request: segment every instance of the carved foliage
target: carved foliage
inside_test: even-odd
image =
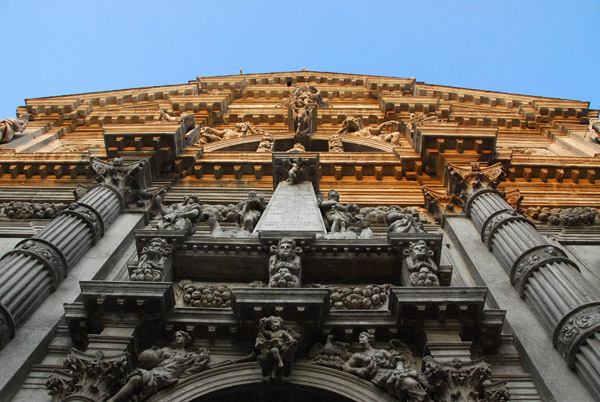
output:
[[[478,162],[474,162],[467,168],[451,164],[446,164],[447,172],[447,184],[449,194],[454,195],[453,200],[461,206],[475,193],[480,190],[488,188],[494,190],[503,178],[503,168],[501,163],[486,167],[481,167]]]
[[[182,298],[184,304],[193,307],[229,308],[231,305],[231,292],[229,287],[224,285],[204,285],[194,284],[188,280],[182,280],[178,286],[178,293]]]
[[[46,388],[55,402],[62,401],[66,398],[77,396],[78,400],[97,401],[106,400],[114,390],[115,387],[119,387],[125,377],[128,353],[106,359],[100,350],[93,355],[84,353],[73,349],[64,361],[65,370],[56,371],[46,382]]]
[[[107,186],[115,190],[122,198],[124,208],[132,211],[145,210],[150,203],[151,195],[146,190],[147,187],[146,174],[149,164],[148,159],[143,159],[137,162],[126,164],[122,158],[115,158],[110,162],[105,162],[97,158],[93,157],[89,168],[97,182],[102,185]],[[86,190],[79,188],[76,193],[76,196],[81,196]]]
[[[48,243],[42,240],[33,238],[20,242],[15,248],[15,249],[4,255],[3,259],[12,254],[21,254],[30,256],[41,262],[50,274],[55,288],[67,275],[67,262],[59,251]]]
[[[544,223],[548,223],[553,225],[574,226],[592,225],[598,223],[599,219],[599,213],[598,209],[589,207],[561,208],[551,208],[530,207],[524,212],[531,218]]]
[[[515,287],[519,290],[522,296],[529,276],[537,269],[542,266],[553,262],[560,261],[570,263],[570,261],[562,250],[557,247],[548,245],[541,248],[536,248],[529,251],[515,261],[511,270],[511,281]]]
[[[67,207],[67,205],[62,203],[36,203],[28,202],[13,201],[2,204],[2,211],[8,218],[15,219],[51,219],[60,211]]]
[[[349,343],[337,342],[333,343],[333,335],[328,335],[325,344],[317,344],[312,347],[308,353],[308,357],[312,360],[314,364],[342,370],[344,365],[350,358],[352,354],[349,350]]]
[[[138,266],[130,272],[130,280],[135,281],[160,281],[166,268],[168,260],[171,256],[173,249],[172,245],[169,244],[166,239],[158,238],[150,239],[143,248],[140,256]]]
[[[485,361],[481,360],[469,362],[463,362],[459,359],[455,359],[450,363],[445,363],[439,362],[428,356],[424,358],[424,372],[430,387],[432,400],[437,401],[463,401],[484,402],[499,401],[499,393],[494,394],[489,392],[487,395],[483,383],[491,377],[491,368]]]
[[[600,307],[597,302],[575,310],[570,313],[565,317],[561,321],[554,331],[554,343],[561,355],[566,359],[570,366],[573,366],[574,357],[580,345],[590,336],[600,330]]]

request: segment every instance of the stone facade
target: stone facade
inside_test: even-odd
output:
[[[595,401],[600,394],[600,263],[598,220],[600,148],[587,134],[599,115],[584,102],[430,85],[411,79],[302,71],[198,78],[181,85],[29,99],[6,124],[23,123],[0,146],[0,348],[0,399],[10,401],[268,401],[447,401]]]

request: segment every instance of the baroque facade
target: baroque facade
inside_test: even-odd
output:
[[[600,399],[600,216],[599,114],[586,102],[441,86],[400,78],[301,71],[197,78],[185,84],[30,99],[17,109],[17,117],[0,122],[0,236],[0,399],[8,401],[481,401],[592,401]]]

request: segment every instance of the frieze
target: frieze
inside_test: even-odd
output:
[[[537,246],[527,251],[516,259],[511,269],[511,282],[519,291],[522,298],[524,295],[525,286],[529,277],[534,271],[543,266],[555,262],[564,262],[576,266],[559,247],[548,245],[540,245],[542,246]]]
[[[600,223],[599,211],[597,208],[587,207],[561,208],[535,207],[529,207],[525,212],[529,217],[543,223],[547,223],[552,225],[571,226],[581,226],[592,225]]]
[[[580,346],[591,336],[600,330],[600,302],[594,302],[580,306],[573,310],[563,317],[554,330],[553,339],[554,345],[565,359],[571,368],[574,368],[574,363],[575,355],[578,351]]]
[[[392,284],[357,286],[333,286],[318,284],[311,284],[306,287],[320,288],[324,289],[328,288],[331,289],[330,299],[331,303],[331,310],[377,310],[385,307],[389,298],[389,292]]]
[[[18,243],[13,250],[5,254],[2,258],[3,259],[11,255],[27,255],[41,262],[49,273],[51,277],[54,289],[58,286],[67,275],[67,263],[65,258],[60,251],[60,250],[50,243],[40,239],[35,238],[31,238]]]
[[[2,213],[11,219],[51,219],[55,217],[57,213],[67,207],[67,204],[61,203],[39,203],[15,201],[13,201],[6,203],[2,203],[1,207],[2,209]]]

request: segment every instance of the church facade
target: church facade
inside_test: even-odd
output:
[[[0,158],[0,399],[8,401],[460,401],[592,401],[600,399],[600,186],[600,121],[587,102],[433,85],[406,78],[301,71],[197,78],[185,84],[28,99],[17,110],[17,118],[1,122]]]

